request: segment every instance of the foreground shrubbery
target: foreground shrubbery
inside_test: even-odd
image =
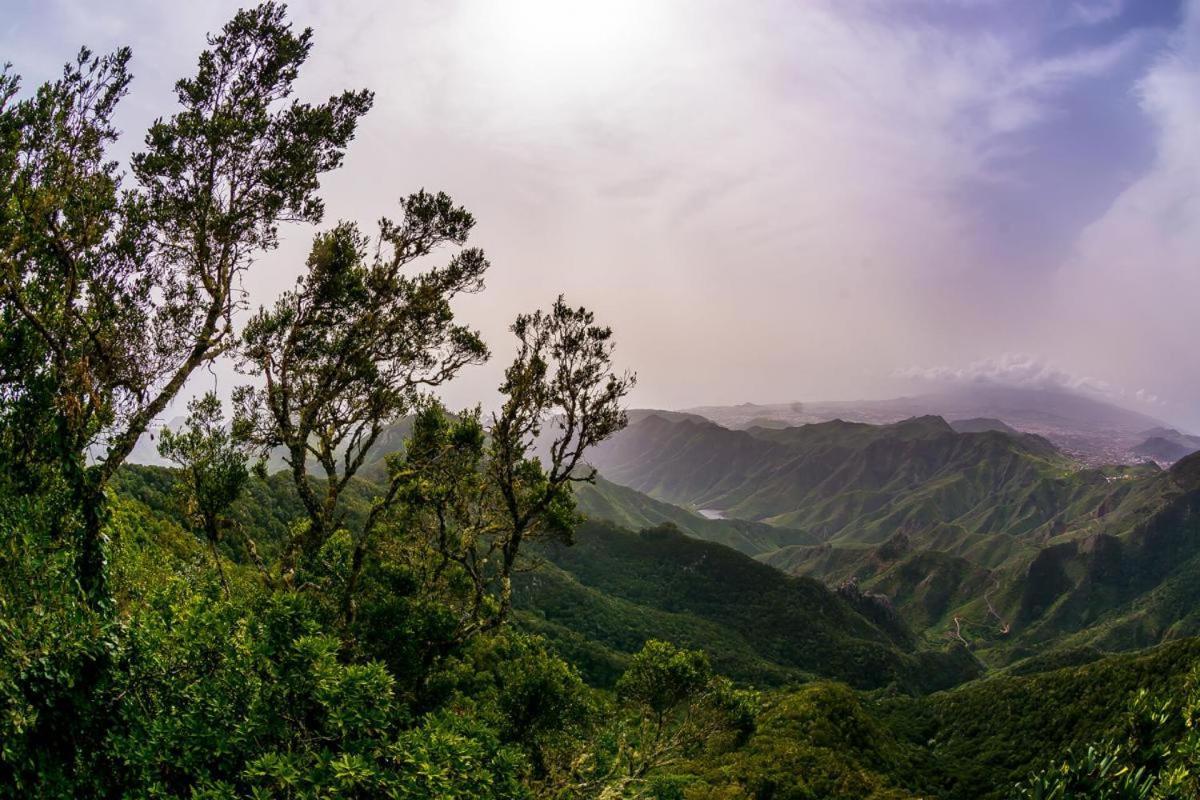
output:
[[[117,503],[113,524],[120,541],[113,564],[121,607],[110,623],[97,618],[61,578],[71,571],[53,567],[50,539],[38,536],[35,515],[9,506],[4,529],[4,551],[0,638],[0,786],[11,796],[100,796],[502,798],[528,796],[601,796],[605,791],[648,792],[656,772],[702,749],[730,747],[753,726],[753,699],[712,674],[704,657],[655,642],[633,660],[615,694],[587,688],[575,670],[531,637],[503,628],[458,644],[444,643],[422,670],[412,667],[411,641],[387,635],[349,646],[338,632],[336,603],[325,603],[320,594],[267,589],[252,566],[232,565],[224,585],[199,541],[137,504]],[[435,602],[413,600],[394,622],[408,630],[435,631],[443,609]]]
[[[1017,787],[1012,796],[1013,800],[1070,800],[1088,798],[1103,800],[1187,800],[1200,795],[1200,670],[1192,670],[1180,688],[1155,692],[1145,688],[1139,690],[1133,697],[1120,732],[1102,741],[1075,748],[1063,758]]]

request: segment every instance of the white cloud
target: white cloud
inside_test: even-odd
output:
[[[353,3],[294,0],[291,9],[298,24],[314,26],[316,46],[299,93],[308,99],[353,85],[375,88],[377,100],[341,170],[323,182],[330,216],[370,221],[392,211],[399,195],[421,186],[449,191],[480,219],[476,239],[495,264],[486,294],[461,306],[503,357],[507,323],[516,312],[550,301],[559,290],[591,306],[617,329],[623,360],[642,371],[642,403],[675,406],[739,396],[866,392],[898,362],[962,359],[970,338],[1003,340],[945,287],[972,281],[998,259],[976,235],[973,204],[963,187],[1010,179],[1004,159],[1056,110],[1062,91],[1119,67],[1140,42],[1133,37],[1051,58],[1037,55],[1039,32],[1018,26],[988,30],[936,25],[905,13],[928,2],[816,0],[736,4],[713,0],[660,0]],[[170,109],[170,81],[192,69],[206,29],[215,28],[240,4],[235,0],[189,6],[188,14],[145,0],[62,0],[43,4],[41,31],[14,28],[0,43],[17,60],[68,57],[80,42],[134,44],[136,79],[123,122],[134,146],[147,121]],[[301,268],[309,231],[291,231],[282,252],[266,260],[246,281],[255,303],[269,301]],[[475,375],[450,402],[473,402],[498,383],[499,364]],[[1184,87],[1147,83],[1144,96],[1178,95]],[[983,352],[1038,346],[1004,340]],[[1006,0],[957,0],[1001,9]],[[991,310],[997,330],[1014,316]]]
[[[1106,361],[1122,365],[1124,378],[1132,385],[1155,384],[1168,396],[1193,399],[1200,390],[1200,352],[1195,334],[1197,300],[1200,296],[1200,3],[1189,2],[1183,24],[1138,84],[1137,98],[1154,131],[1154,155],[1147,171],[1135,177],[1101,217],[1083,231],[1071,256],[1050,287],[1054,300],[1046,337],[1059,343],[1062,355],[1074,363]],[[1198,418],[1195,404],[1181,412],[1190,420]]]
[[[959,385],[982,384],[1018,388],[1065,391],[1113,399],[1130,398],[1148,404],[1156,403],[1158,398],[1142,389],[1131,393],[1105,380],[1090,376],[1075,375],[1035,355],[1010,353],[994,358],[977,361],[963,367],[936,366],[932,367],[915,367],[899,370],[893,375],[897,378],[942,384]]]

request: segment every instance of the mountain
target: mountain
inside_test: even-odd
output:
[[[901,537],[863,551],[895,565],[871,591],[851,582],[834,592],[815,580],[792,577],[720,544],[704,542],[666,525],[636,532],[594,520],[580,527],[574,546],[547,543],[539,548],[541,569],[520,574],[515,589],[518,627],[541,635],[597,688],[610,687],[646,639],[661,639],[705,651],[718,671],[760,689],[761,706],[755,725],[734,741],[671,765],[694,797],[799,797],[892,800],[1001,800],[1010,786],[1075,746],[1127,734],[1129,703],[1142,688],[1167,696],[1180,692],[1200,655],[1200,638],[1185,638],[1136,653],[1111,654],[1104,643],[1074,644],[1021,657],[1008,668],[987,673],[960,642],[920,642],[875,591],[885,589],[910,607],[933,606],[946,591],[951,601],[988,588],[990,576],[963,559],[915,549]],[[1128,550],[1117,552],[1109,545],[1050,546],[1069,581],[1049,605],[1059,617],[1076,608],[1100,608],[1110,595],[1174,583],[1173,593],[1150,589],[1151,603],[1135,607],[1141,625],[1165,619],[1174,606],[1195,610],[1200,577],[1195,552],[1200,536],[1200,456],[1163,471],[1131,479],[1160,490],[1163,503],[1127,536],[1116,536]],[[175,514],[172,470],[131,466],[120,473],[118,512],[125,522],[137,518],[153,536],[131,530],[126,534],[164,549],[180,546],[161,534],[162,517]],[[241,524],[251,527],[261,545],[298,509],[285,475],[252,480],[251,497],[236,510]],[[679,515],[601,484],[619,511],[626,504]],[[1080,591],[1105,596],[1075,604]]]
[[[1132,450],[1135,454],[1145,457],[1158,463],[1173,463],[1199,449],[1173,440],[1161,437],[1150,437]]]
[[[570,546],[549,541],[535,546],[540,569],[519,574],[515,585],[516,625],[543,637],[595,687],[611,687],[645,641],[656,638],[705,652],[719,672],[763,691],[758,725],[735,745],[679,766],[697,797],[1002,798],[1010,785],[1072,746],[1123,733],[1127,701],[1142,687],[1174,691],[1200,655],[1200,563],[1200,454],[1171,466],[1081,468],[1041,437],[999,430],[961,431],[937,416],[879,426],[839,421],[795,427],[758,426],[731,431],[702,418],[646,412],[595,454],[606,475],[640,482],[658,498],[606,479],[576,488],[579,508],[588,517]],[[252,479],[248,494],[234,509],[240,527],[254,531],[264,554],[286,539],[300,508],[286,474]],[[172,471],[160,467],[124,467],[115,486],[123,510],[135,502],[168,519],[179,515]],[[362,514],[378,487],[366,480],[353,482],[350,514]],[[734,516],[758,505],[762,520]],[[387,444],[398,447],[405,434],[399,427]],[[778,525],[787,517],[815,524]]]
[[[775,535],[780,541],[807,540],[803,533],[731,520],[711,520],[650,500],[635,505],[632,491],[602,483],[591,495],[605,493],[640,511],[641,519],[666,518],[665,524],[635,532],[598,519],[583,523],[572,546],[544,544],[537,552],[540,569],[520,574],[515,592],[523,626],[548,636],[594,683],[610,683],[623,670],[628,657],[650,639],[662,639],[705,651],[724,674],[759,685],[779,685],[820,677],[839,679],[864,689],[895,685],[914,692],[954,686],[979,674],[980,664],[961,647],[923,647],[897,617],[882,614],[861,598],[846,597],[809,578],[789,576],[727,546],[685,534],[675,527],[675,518],[716,539]],[[289,525],[302,511],[288,474],[251,479],[247,495],[232,508],[240,528],[257,531],[257,545],[264,555],[273,556],[290,534]],[[174,486],[175,472],[162,467],[129,466],[120,471],[117,494],[175,522],[183,522]],[[371,501],[371,483],[357,480],[348,487],[351,517],[365,514]],[[588,488],[583,488],[581,507],[586,507]]]
[[[1148,428],[1165,427],[1164,423],[1144,414],[1100,399],[1064,390],[1016,388],[987,384],[976,384],[915,396],[882,400],[810,402],[761,405],[715,406],[699,407],[687,410],[730,428],[745,428],[768,420],[792,426],[838,419],[876,424],[889,424],[913,417],[935,415],[954,420],[989,419],[1023,432],[1041,435],[1068,454],[1094,465],[1141,461],[1130,451],[1146,438],[1142,433]]]
[[[960,420],[953,420],[948,423],[958,433],[977,433],[989,431],[1003,432],[1012,435],[1019,435],[1019,431],[998,419],[982,417]]]
[[[1158,427],[1145,431],[1142,435],[1146,437],[1142,443],[1133,448],[1132,452],[1161,464],[1168,465],[1200,450],[1200,437],[1184,434],[1174,429]]]
[[[928,533],[953,524],[971,533],[1030,533],[1049,524],[1076,493],[1104,483],[1102,476],[1082,477],[1078,468],[1041,437],[994,432],[958,433],[940,417],[920,417],[885,426],[836,421],[781,429],[731,430],[709,422],[675,421],[650,414],[596,449],[591,460],[608,479],[676,505],[717,510],[731,517],[802,529],[826,542],[879,544],[901,529]]]
[[[898,620],[861,606],[861,599],[833,592],[816,580],[790,576],[721,545],[695,540],[669,525],[633,532],[605,522],[588,522],[580,529],[573,546],[545,545],[539,550],[550,566],[523,576],[516,595],[526,625],[559,643],[567,652],[590,654],[580,660],[595,667],[602,678],[608,665],[639,649],[646,638],[656,638],[706,650],[719,670],[738,679],[760,684],[780,684],[821,676],[835,678],[861,688],[876,688],[893,684],[909,691],[925,691],[953,686],[979,674],[979,664],[958,645],[918,648],[910,632]]]
[[[937,532],[920,539],[901,533],[875,547],[791,546],[760,557],[788,573],[813,576],[832,584],[854,579],[864,590],[886,596],[909,627],[930,637],[954,636],[990,664],[1004,664],[1030,656],[1078,649],[1130,650],[1185,636],[1200,635],[1200,555],[1200,454],[1178,462],[1169,472],[1145,467],[1107,476],[1107,490],[1094,493],[1065,510],[1047,538],[1027,539],[1012,547],[1012,538],[1002,533],[963,552],[952,532]]]
[[[1180,460],[1169,472],[1150,466],[1082,468],[1040,436],[995,430],[994,418],[971,418],[954,425],[932,415],[880,426],[837,420],[811,425],[730,430],[697,415],[646,411],[632,413],[630,426],[592,454],[604,477],[576,488],[579,508],[591,521],[577,549],[545,555],[550,563],[527,593],[526,620],[573,652],[599,676],[614,676],[628,653],[657,632],[672,631],[676,641],[717,653],[723,670],[755,683],[777,684],[814,675],[849,679],[833,654],[843,646],[813,638],[826,666],[745,641],[745,621],[702,614],[665,595],[634,594],[598,576],[637,576],[649,586],[677,586],[667,566],[696,562],[692,547],[724,545],[738,553],[708,549],[704,558],[723,566],[707,575],[706,593],[723,584],[751,557],[761,562],[748,586],[787,575],[820,587],[872,628],[870,678],[919,687],[906,663],[917,650],[939,649],[952,640],[994,667],[1064,653],[1128,650],[1200,632],[1200,536],[1200,457]],[[278,474],[253,485],[237,510],[245,525],[264,532],[263,549],[285,536],[298,503],[288,481]],[[167,514],[177,514],[166,469],[132,468],[141,475],[130,491]],[[375,466],[408,435],[403,421],[380,442]],[[632,532],[665,526],[678,532],[651,547]],[[352,515],[369,504],[370,482],[355,483]],[[882,634],[901,655],[880,655],[874,635]],[[736,610],[747,598],[739,594],[726,600]],[[789,602],[810,616],[813,604]],[[644,573],[643,557],[659,572]]]
[[[1200,455],[1179,461],[1169,472],[1150,466],[1081,468],[1039,436],[999,432],[959,433],[939,417],[926,417],[880,426],[838,421],[787,428],[727,429],[713,423],[646,415],[597,451],[594,461],[612,481],[627,484],[626,492],[609,491],[610,506],[591,505],[591,514],[637,523],[682,516],[692,535],[726,542],[783,571],[886,600],[901,621],[931,644],[953,638],[994,666],[1065,648],[1133,649],[1200,632],[1200,593],[1200,527]],[[669,504],[722,511],[726,519],[786,526],[811,538],[770,548],[784,539],[762,534],[736,537],[698,530],[692,513],[663,509]],[[626,510],[650,505],[657,500],[655,517],[640,519]]]

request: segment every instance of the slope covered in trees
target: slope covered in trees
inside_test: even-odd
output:
[[[997,676],[924,697],[857,694],[840,685],[821,682],[768,696],[756,731],[742,747],[696,766],[687,796],[696,798],[743,797],[819,797],[834,800],[869,798],[895,800],[934,797],[946,800],[993,800],[1060,797],[1091,798],[1190,797],[1195,785],[1194,735],[1186,726],[1195,703],[1193,670],[1200,652],[1194,640],[1162,646],[1144,654],[1116,656],[1091,664],[1022,676]],[[1174,747],[1177,753],[1167,769],[1164,750]],[[1121,782],[1141,769],[1138,781]]]
[[[1059,647],[1095,646],[1108,650],[1132,649],[1195,633],[1191,587],[1195,583],[1193,515],[1200,489],[1192,460],[1185,459],[1166,472],[1152,465],[1090,469],[1070,461],[1040,438],[989,430],[960,433],[938,418],[922,418],[885,426],[831,422],[791,428],[728,430],[709,422],[649,414],[603,446],[594,458],[610,478],[628,483],[624,495],[610,490],[591,510],[609,518],[633,517],[653,500],[628,492],[637,489],[696,508],[718,508],[742,522],[789,523],[822,541],[786,544],[765,536],[736,540],[735,546],[784,571],[885,598],[906,623],[933,643],[952,637],[995,665]],[[703,538],[717,538],[686,524],[683,529]]]
[[[923,417],[883,427],[837,421],[794,428],[732,431],[711,423],[673,422],[651,414],[596,451],[592,462],[611,480],[675,504],[722,511],[726,515],[803,529],[825,541],[880,544],[898,529],[930,527],[936,523],[956,524],[971,532],[1030,532],[1051,521],[1075,493],[1090,488],[1075,475],[1074,465],[1043,440],[1028,436],[1015,437],[998,432],[957,433],[939,417]]]
[[[757,683],[777,683],[813,675],[838,679],[864,689],[893,685],[908,691],[929,691],[954,685],[977,675],[979,666],[959,647],[917,650],[900,620],[877,620],[814,580],[790,577],[723,546],[696,541],[667,525],[634,533],[607,525],[591,523],[582,526],[572,547],[552,546],[541,550],[547,559],[566,574],[539,572],[526,579],[526,604],[545,624],[568,629],[616,650],[641,646],[630,630],[633,620],[671,616],[651,626],[656,638],[675,639],[708,652],[716,665],[731,676]],[[713,630],[711,642],[699,631]]]

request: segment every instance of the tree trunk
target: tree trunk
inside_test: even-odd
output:
[[[100,473],[94,468],[76,468],[70,478],[73,485],[72,497],[74,508],[79,512],[79,526],[75,557],[75,576],[86,603],[95,611],[103,611],[108,608],[111,599],[107,579],[107,538],[104,529],[107,518],[103,485],[98,479]]]

